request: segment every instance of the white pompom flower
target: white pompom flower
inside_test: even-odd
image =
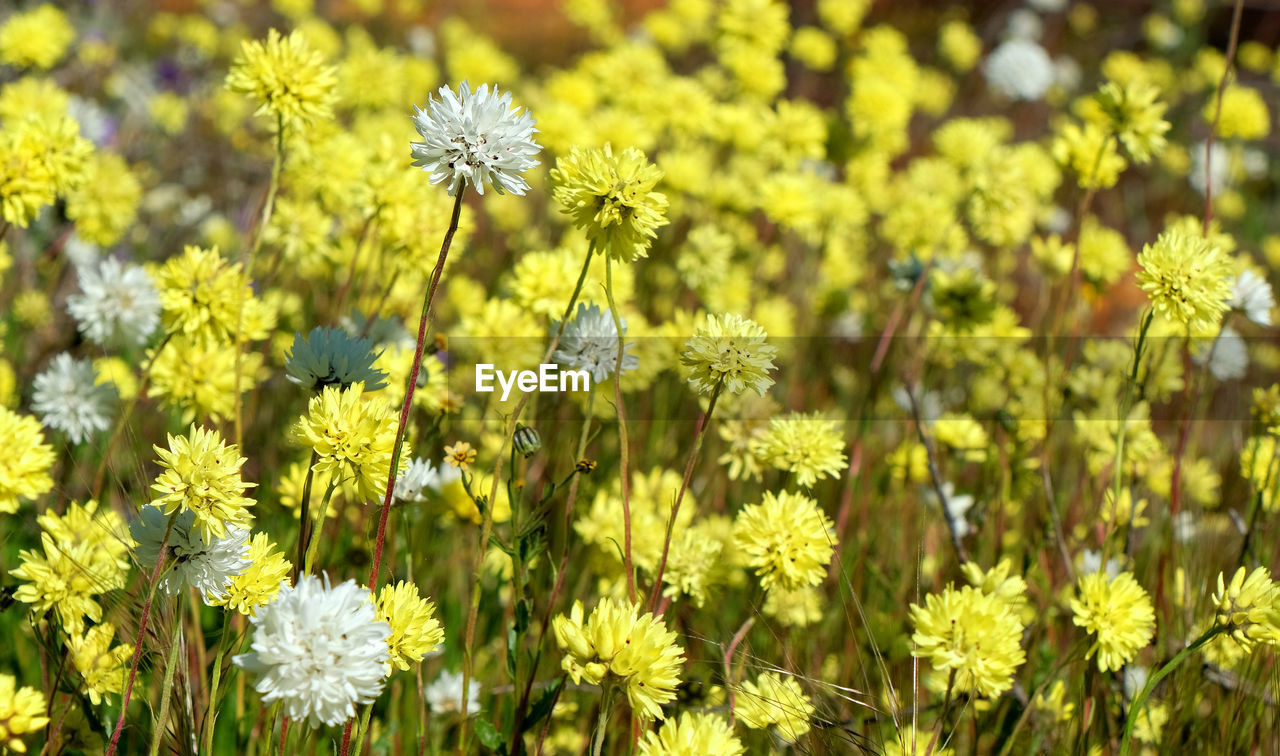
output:
[[[593,382],[600,383],[608,379],[617,366],[618,332],[610,310],[600,308],[594,304],[579,303],[575,316],[565,327],[558,347],[553,356],[556,363],[577,370],[585,370],[591,373]],[[639,367],[638,357],[628,352],[632,345],[626,343],[621,367],[623,374]],[[626,321],[622,320],[623,334],[625,339]],[[557,324],[551,329],[556,331]]]
[[[159,324],[161,305],[153,280],[141,266],[123,265],[114,257],[106,257],[95,265],[87,265],[79,268],[78,277],[81,294],[68,297],[67,308],[85,337],[96,344],[107,347],[122,344],[143,345]]]
[[[135,553],[140,564],[147,570],[154,566],[159,556],[162,541],[174,560],[172,568],[165,571],[158,587],[168,595],[176,595],[188,587],[193,587],[204,597],[223,597],[232,579],[249,568],[251,563],[248,558],[250,530],[228,525],[225,537],[206,541],[199,528],[195,527],[195,512],[190,510],[179,512],[171,529],[168,524],[169,517],[156,507],[143,506],[139,519],[130,524],[131,535],[137,543]]]
[[[438,90],[441,99],[429,98],[426,111],[415,106],[414,125],[424,141],[411,143],[413,164],[430,172],[430,183],[437,184],[448,181],[448,194],[454,197],[465,184],[471,184],[482,196],[488,184],[500,194],[524,195],[530,187],[521,174],[539,164],[534,158],[542,149],[533,139],[535,120],[529,112],[513,106],[511,92],[502,93],[486,84],[473,92],[464,80],[456,93],[446,85]]]
[[[1037,42],[1023,38],[1015,38],[1004,42],[992,51],[985,63],[983,69],[988,85],[996,92],[1007,98],[1034,101],[1043,97],[1053,84],[1055,79],[1054,64],[1047,52]]]
[[[66,433],[72,443],[79,444],[108,428],[117,395],[111,383],[97,383],[94,367],[88,359],[75,360],[66,352],[58,354],[48,367],[33,379],[32,407],[45,426]]]
[[[235,656],[233,663],[258,676],[254,684],[264,704],[282,703],[282,713],[296,721],[306,720],[312,726],[341,724],[356,714],[355,705],[371,703],[379,695],[388,672],[388,623],[378,620],[369,592],[351,580],[331,587],[328,577],[302,576],[295,587],[284,586],[275,599],[249,620],[255,626],[250,653]]]

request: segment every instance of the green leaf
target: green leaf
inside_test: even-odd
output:
[[[549,714],[555,703],[559,692],[565,681],[563,676],[553,681],[544,691],[530,709],[524,720],[523,729],[528,731]]]
[[[474,720],[474,729],[476,734],[482,745],[494,752],[502,754],[507,753],[505,740],[494,725],[487,720],[481,719]]]

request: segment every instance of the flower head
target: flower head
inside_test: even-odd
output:
[[[226,446],[217,430],[208,430],[192,425],[187,436],[168,436],[169,449],[154,447],[164,469],[151,487],[156,496],[150,503],[168,515],[180,510],[194,512],[194,525],[206,542],[227,537],[229,528],[248,528],[252,515],[248,509],[255,502],[241,494],[256,484],[242,482],[240,468],[247,459],[240,457],[237,445]]]
[[[100,704],[107,696],[120,693],[124,685],[125,669],[134,649],[133,645],[125,644],[112,646],[116,632],[115,626],[108,621],[88,629],[83,635],[72,635],[68,640],[68,649],[74,666],[84,679],[90,699],[94,705]]]
[[[419,661],[437,649],[444,639],[444,633],[436,616],[434,603],[420,597],[416,586],[411,583],[401,581],[393,586],[388,584],[379,592],[377,610],[378,618],[389,625],[390,633],[387,638],[391,663],[402,670],[408,670],[411,664]]]
[[[439,714],[459,711],[462,695],[462,676],[461,672],[442,671],[440,675],[424,689],[423,696],[432,712]],[[480,711],[480,684],[474,679],[469,683],[465,714],[469,716]]]
[[[248,564],[242,571],[230,577],[217,593],[205,593],[204,598],[206,603],[212,606],[224,606],[245,615],[254,616],[259,608],[270,603],[284,586],[288,585],[287,578],[293,566],[277,548],[266,533],[256,533],[250,541],[244,557]]]
[[[1228,584],[1223,573],[1219,573],[1214,603],[1217,610],[1216,623],[1228,631],[1231,638],[1246,650],[1251,649],[1254,643],[1259,640],[1270,645],[1280,645],[1280,587],[1273,582],[1267,568],[1259,567],[1250,572],[1241,566]]]
[[[827,567],[832,557],[835,543],[834,526],[812,498],[783,491],[776,495],[766,491],[762,503],[748,505],[739,512],[734,524],[734,542],[747,556],[747,565],[755,570],[764,589],[768,590],[775,586],[790,590],[819,584],[826,577]]]
[[[1094,572],[1080,577],[1076,597],[1070,601],[1074,623],[1097,636],[1086,657],[1098,656],[1098,667],[1100,671],[1118,670],[1131,660],[1140,649],[1150,643],[1155,627],[1154,611],[1151,599],[1129,572],[1123,572],[1110,581],[1104,572]]]
[[[1162,233],[1153,244],[1145,245],[1137,260],[1142,269],[1137,275],[1138,284],[1150,296],[1154,309],[1172,321],[1188,325],[1193,330],[1209,329],[1216,325],[1223,312],[1228,308],[1231,292],[1232,261],[1228,255],[1204,237],[1173,228]]]
[[[522,197],[530,187],[521,174],[539,164],[534,158],[542,149],[533,139],[535,121],[531,114],[513,106],[511,92],[502,93],[486,84],[473,92],[464,80],[456,93],[446,85],[439,89],[440,100],[429,98],[426,111],[416,107],[412,120],[423,141],[411,143],[413,164],[430,172],[430,183],[437,184],[448,181],[448,194],[453,197],[468,183],[482,195],[489,184],[500,194],[508,192]]]
[[[470,464],[474,462],[477,456],[477,452],[467,441],[459,441],[451,445],[445,447],[446,460],[451,467],[459,468],[464,471],[469,469]]]
[[[844,439],[838,431],[836,422],[820,418],[817,414],[791,413],[784,417],[772,419],[763,435],[752,442],[752,451],[755,456],[779,469],[795,474],[797,484],[808,489],[820,478],[835,477],[844,469],[846,459],[843,453]]]
[[[391,631],[387,623],[378,619],[367,590],[350,581],[331,587],[327,576],[322,579],[304,574],[295,587],[284,586],[274,600],[250,619],[254,629],[249,653],[234,656],[234,663],[258,676],[254,684],[266,705],[280,700],[283,714],[295,720],[306,720],[313,728],[319,724],[338,725],[355,715],[355,705],[371,703],[382,690],[389,654],[386,640]]]
[[[552,621],[557,644],[566,651],[561,666],[577,684],[584,680],[597,686],[609,680],[624,686],[632,709],[643,719],[664,719],[661,705],[674,700],[684,651],[676,642],[676,634],[668,630],[662,620],[647,612],[641,615],[638,605],[621,603],[607,597],[602,599],[584,624],[582,602],[576,601],[569,616],[559,615]]]
[[[560,365],[590,372],[595,383],[605,382],[617,366],[618,334],[610,309],[601,310],[596,304],[579,303],[576,315],[565,327],[553,359]],[[635,370],[639,365],[638,357],[627,352],[633,345],[625,344],[621,372]],[[626,334],[626,321],[622,320],[624,339]],[[553,325],[553,331],[558,329],[558,323]]]
[[[1231,282],[1231,297],[1229,304],[1230,308],[1242,311],[1246,318],[1260,325],[1267,326],[1272,325],[1271,310],[1276,306],[1271,284],[1264,278],[1252,270],[1245,270]]]
[[[289,380],[312,391],[319,391],[328,386],[338,386],[345,390],[356,382],[363,382],[366,391],[376,391],[385,387],[387,374],[372,367],[381,353],[374,354],[370,339],[352,336],[340,328],[315,327],[305,338],[301,333],[295,334],[293,345],[287,354],[285,365]]]
[[[33,417],[18,414],[0,405],[0,437],[6,440],[0,451],[0,513],[17,513],[19,498],[32,499],[50,490],[54,484],[48,473],[55,458],[52,447],[45,441],[40,423]]]
[[[219,253],[217,247],[206,249],[187,245],[181,255],[172,256],[158,270],[155,277],[162,307],[162,322],[167,332],[214,341],[235,343],[236,339],[261,339],[268,335],[274,317],[269,308],[254,296],[248,279],[239,263],[229,264]]]
[[[158,327],[161,306],[158,293],[151,277],[140,266],[122,265],[115,257],[104,257],[98,265],[78,268],[78,277],[81,294],[68,297],[67,308],[85,337],[96,344],[107,347],[122,344],[142,345]]]
[[[928,594],[923,607],[914,604],[909,607],[915,632],[912,637],[914,656],[928,659],[936,670],[955,673],[955,684],[960,691],[973,691],[982,696],[995,698],[1013,686],[1013,672],[1026,660],[1020,644],[1024,626],[1013,605],[1000,596],[971,586],[959,589],[949,586],[940,594]]]
[[[364,500],[377,499],[385,490],[396,439],[396,419],[387,403],[381,398],[363,398],[364,384],[358,381],[345,390],[336,385],[328,386],[310,400],[307,414],[294,425],[293,434],[299,442],[315,451],[318,457],[313,469],[318,473],[329,473],[355,484],[358,496]]]
[[[414,458],[400,475],[395,484],[393,493],[394,501],[401,502],[421,502],[425,500],[426,490],[436,488],[441,482],[440,472],[429,460]]]
[[[1009,39],[993,50],[982,67],[988,84],[996,92],[1009,99],[1034,101],[1042,98],[1054,82],[1054,69],[1052,61],[1045,49],[1036,42],[1028,39]]]
[[[718,756],[740,756],[746,751],[726,720],[719,714],[683,712],[677,720],[667,720],[658,731],[648,731],[640,742],[638,752],[642,756],[700,756],[714,753]]]
[[[707,316],[704,326],[697,329],[686,344],[679,361],[687,368],[688,380],[699,393],[709,394],[720,385],[731,394],[740,394],[749,388],[762,396],[775,381],[767,374],[776,368],[772,361],[778,350],[765,342],[768,334],[752,320],[733,314]]]
[[[1095,97],[1096,102],[1106,119],[1109,132],[1117,136],[1135,162],[1144,164],[1162,151],[1166,144],[1165,134],[1171,126],[1163,117],[1168,105],[1157,101],[1159,89],[1150,83],[1140,80],[1133,80],[1122,85],[1111,80],[1102,86]]]
[[[0,746],[18,753],[26,752],[26,746],[19,736],[43,729],[49,720],[46,716],[46,701],[42,693],[29,686],[17,688],[15,676],[0,673]]]
[[[0,61],[14,66],[42,69],[50,68],[60,61],[75,38],[75,31],[64,12],[54,4],[44,3],[25,12],[12,14],[0,28]]]
[[[230,91],[250,96],[259,103],[255,115],[268,115],[273,125],[282,124],[287,128],[304,127],[315,121],[332,117],[333,90],[337,84],[336,69],[326,64],[323,55],[311,47],[302,33],[295,31],[285,38],[273,27],[265,41],[243,41],[240,53],[226,77],[225,86]]]
[[[774,724],[778,735],[788,742],[795,742],[810,730],[810,718],[815,711],[813,704],[792,675],[782,676],[773,672],[762,672],[755,682],[746,681],[737,688],[735,715],[750,729],[764,729]]]
[[[222,537],[210,538],[196,527],[196,513],[192,510],[179,511],[171,528],[166,516],[154,507],[142,507],[139,519],[133,522],[130,529],[137,546],[136,553],[139,563],[148,567],[155,564],[163,547],[174,559],[173,566],[164,573],[158,587],[170,595],[177,595],[188,587],[193,587],[203,596],[224,597],[230,581],[249,567],[248,546],[249,531],[241,527],[229,526]]]
[[[585,230],[596,249],[626,263],[645,256],[658,228],[667,224],[666,212],[668,204],[666,196],[653,189],[663,176],[663,171],[649,162],[641,150],[630,147],[615,155],[610,144],[601,148],[581,149],[575,146],[568,156],[559,159],[550,173],[555,184],[554,198],[572,218],[575,226]]]
[[[111,383],[97,383],[94,366],[88,359],[76,360],[64,351],[55,357],[51,365],[35,377],[31,408],[41,415],[44,426],[64,432],[72,442],[78,444],[90,439],[98,432],[106,430],[110,424],[110,415],[117,396]]]

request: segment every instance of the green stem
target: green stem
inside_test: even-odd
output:
[[[362,711],[355,739],[355,746],[349,753],[358,756],[362,751],[363,742],[367,733],[371,717],[373,702],[365,705]]]
[[[213,743],[218,707],[218,696],[222,673],[223,661],[232,644],[232,639],[235,634],[230,624],[235,613],[234,610],[226,610],[223,617],[222,632],[215,658],[208,695],[208,707],[204,727],[204,752],[211,756],[213,752]]]
[[[149,756],[157,756],[166,728],[171,698],[178,651],[181,645],[182,624],[181,619],[181,608],[180,603],[174,622],[174,627],[170,640],[171,641],[164,674],[160,696],[160,707],[157,719],[154,725],[149,750]]]
[[[306,553],[305,564],[301,575],[307,575],[311,574],[318,551],[320,537],[332,496],[338,484],[336,479],[331,481],[322,500],[318,507],[318,511],[311,517],[315,524]]]
[[[1133,701],[1128,711],[1120,753],[1125,756],[1130,752],[1130,745],[1133,728],[1155,686],[1167,676],[1192,654],[1196,652],[1219,634],[1225,632],[1225,628],[1219,625],[1214,625],[1175,656],[1156,673],[1149,676],[1145,685]]]
[[[318,453],[313,449],[310,456],[299,509],[299,531],[297,547],[297,555],[293,569],[293,576],[295,584],[306,558],[309,537],[308,528],[311,524],[310,515],[310,502],[314,478],[314,468],[318,458]]]
[[[601,756],[607,732],[615,691],[614,684],[606,683],[603,691],[601,705],[593,736],[592,756]]]
[[[606,295],[617,333],[618,341],[617,356],[614,374],[615,398],[619,427],[620,468],[624,533],[624,569],[626,574],[628,597],[633,604],[636,600],[635,581],[632,554],[632,539],[630,505],[629,496],[630,492],[628,435],[625,410],[621,390],[621,377],[625,346],[625,341],[621,319],[614,297],[612,275],[612,256],[606,253]]]

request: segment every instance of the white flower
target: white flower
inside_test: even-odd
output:
[[[1033,10],[1022,8],[1014,11],[1009,15],[1005,33],[1006,39],[1024,39],[1037,42],[1042,37],[1044,29],[1043,22],[1038,14]]]
[[[79,330],[87,339],[101,346],[110,346],[122,343],[143,344],[158,326],[161,304],[153,280],[142,267],[133,265],[124,266],[115,258],[107,257],[95,266],[82,266],[77,273],[82,294],[69,296],[67,300],[68,311],[77,322]]]
[[[1214,196],[1218,195],[1233,183],[1232,155],[1230,149],[1220,142],[1213,142],[1209,158],[1211,175],[1206,179],[1205,161],[1206,155],[1206,142],[1202,140],[1191,149],[1192,164],[1188,182],[1201,194],[1205,194],[1207,184],[1211,185]]]
[[[430,488],[434,489],[439,477],[439,472],[429,461],[419,458],[415,458],[397,480],[393,492],[394,502],[421,502],[425,500],[425,490]]]
[[[575,318],[566,325],[558,347],[552,357],[559,365],[590,372],[595,383],[606,381],[617,366],[618,334],[610,309],[601,310],[596,304],[579,303]],[[625,344],[621,372],[627,372],[638,368],[638,358],[626,351],[633,345]],[[623,334],[625,338],[626,323],[623,319]]]
[[[56,356],[49,367],[34,378],[32,406],[46,427],[65,432],[72,442],[78,444],[109,427],[109,417],[117,397],[114,387],[109,383],[98,384],[92,363],[88,360],[75,360],[65,352]]]
[[[1041,98],[1053,84],[1055,76],[1054,65],[1047,52],[1036,42],[1025,39],[1011,39],[1002,43],[989,56],[983,68],[989,87],[1007,98],[1033,101]]]
[[[1275,305],[1273,290],[1268,281],[1251,270],[1246,270],[1232,282],[1232,294],[1229,304],[1231,308],[1243,311],[1247,319],[1264,326],[1272,325],[1271,312]]]
[[[387,672],[389,624],[378,620],[369,592],[351,580],[331,587],[328,579],[304,574],[295,586],[283,586],[276,598],[249,620],[255,626],[250,653],[234,656],[234,663],[258,676],[254,684],[265,705],[281,701],[283,714],[296,721],[307,720],[311,726],[341,724],[356,714],[355,705],[373,702],[381,692]]]
[[[101,257],[101,251],[98,245],[84,240],[77,234],[73,233],[66,241],[62,249],[62,254],[72,263],[73,267],[78,270],[97,263]]]
[[[180,511],[171,529],[168,525],[169,517],[156,507],[143,506],[138,520],[130,523],[130,532],[137,544],[135,553],[144,570],[152,570],[159,556],[162,541],[174,560],[173,566],[165,572],[158,587],[169,595],[175,595],[188,587],[196,588],[204,598],[223,596],[231,579],[247,570],[251,563],[247,557],[250,530],[232,526],[227,528],[227,535],[210,543],[205,540],[199,528],[194,527],[195,515],[191,510]],[[169,537],[165,540],[166,529]]]
[[[528,112],[512,106],[510,92],[502,94],[485,84],[473,93],[465,80],[456,95],[447,85],[438,90],[442,100],[429,99],[427,112],[415,106],[414,124],[424,141],[411,143],[414,165],[429,171],[432,185],[448,180],[450,196],[455,196],[464,183],[470,183],[481,195],[490,183],[498,193],[525,194],[530,185],[519,175],[539,164],[534,158],[542,148],[533,141],[535,119]]]
[[[952,482],[943,482],[942,489],[946,509],[955,529],[957,538],[963,538],[974,532],[974,528],[966,518],[967,511],[976,503],[973,496],[965,494],[955,494]],[[927,489],[927,498],[936,504],[937,500],[937,493],[931,489]]]
[[[1223,328],[1215,339],[1194,339],[1197,351],[1192,357],[1198,365],[1208,360],[1210,373],[1220,380],[1231,380],[1243,377],[1248,367],[1248,358],[1247,345],[1238,332],[1228,326]]]
[[[1085,548],[1078,557],[1079,564],[1078,569],[1080,574],[1084,575],[1096,573],[1103,569],[1101,552]],[[1123,562],[1115,556],[1106,561],[1105,570],[1109,579],[1114,579],[1123,570]]]
[[[439,714],[459,711],[462,695],[462,675],[456,672],[444,671],[422,692],[432,712]],[[466,711],[467,716],[477,713],[480,709],[479,699],[480,685],[473,679],[469,686]]]

